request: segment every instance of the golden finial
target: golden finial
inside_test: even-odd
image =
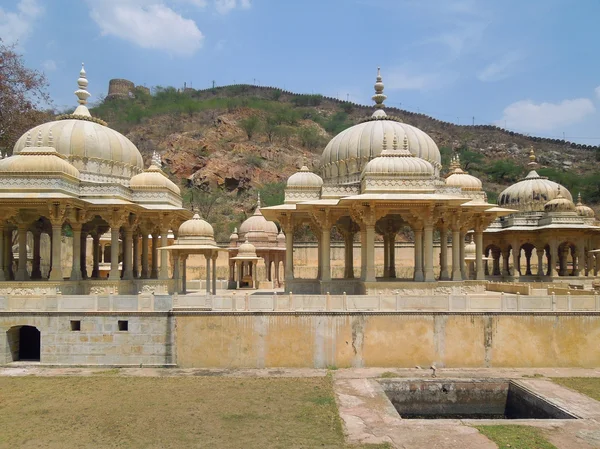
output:
[[[529,161],[530,161],[527,165],[533,169],[534,168],[537,166],[536,158],[535,153],[533,146],[531,146],[529,154]]]

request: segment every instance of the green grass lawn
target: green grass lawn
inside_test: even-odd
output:
[[[568,378],[552,378],[552,381],[558,384],[576,391],[586,395],[596,400],[600,401],[600,378],[583,378],[572,377]]]
[[[511,425],[492,425],[488,426],[475,426],[481,433],[498,445],[499,448],[524,449],[558,449],[553,445],[544,439],[539,429],[527,426]]]
[[[55,448],[75,447],[80,448],[289,448],[384,448],[389,446],[346,446],[330,378],[269,378],[161,377],[149,378],[100,375],[92,377],[0,377],[0,448],[34,447]]]

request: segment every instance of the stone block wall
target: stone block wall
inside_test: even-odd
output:
[[[18,326],[35,326],[41,333],[40,362],[44,364],[71,365],[169,365],[174,363],[174,320],[165,313],[139,314],[98,313],[94,314],[81,313],[65,314],[42,313],[36,314],[17,313],[0,315],[0,363],[9,363],[14,360],[18,349]],[[80,331],[74,331],[70,325],[72,321],[80,321]],[[127,330],[119,330],[119,321],[127,322]]]

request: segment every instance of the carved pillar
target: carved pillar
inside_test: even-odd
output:
[[[42,278],[41,267],[41,231],[36,230],[32,232],[33,236],[33,253],[32,268],[31,279],[38,280]]]
[[[187,254],[182,256],[182,268],[181,266],[182,271],[181,276],[182,288],[182,292],[183,294],[187,294],[187,264],[188,256]]]
[[[360,280],[365,281],[367,274],[367,242],[366,227],[363,223],[360,226],[360,231],[361,253],[361,275]]]
[[[586,265],[585,276],[592,276],[593,274],[593,255],[594,254],[589,251],[587,251],[586,256]]]
[[[376,282],[375,259],[375,249],[374,245],[375,241],[375,223],[370,223],[365,226],[366,228],[366,247],[367,251],[366,258],[366,282]]]
[[[426,224],[424,228],[424,233],[423,237],[424,241],[424,259],[424,281],[429,282],[435,281],[433,266],[433,224]]]
[[[0,281],[4,281],[6,280],[5,273],[5,242],[4,234],[5,230],[4,225],[4,221],[0,222]]]
[[[130,226],[126,226],[124,230],[123,251],[123,263],[122,267],[124,280],[133,280],[133,230]],[[163,254],[167,252],[163,250]]]
[[[87,272],[87,240],[88,232],[82,230],[81,237],[80,236],[81,241],[80,248],[80,263],[81,279],[88,279]]]
[[[62,266],[61,267],[62,254],[62,219],[60,222],[52,221],[52,238],[51,242],[52,248],[51,250],[52,254],[52,262],[50,275],[48,280],[57,281],[63,281]]]
[[[216,278],[217,280],[216,273],[216,264],[218,256],[218,253],[216,253],[212,255],[212,294],[216,296]]]
[[[556,266],[559,260],[559,247],[556,241],[552,241],[549,245],[550,252],[549,255],[549,275],[553,277],[557,277],[558,275],[556,268]]]
[[[395,248],[396,232],[390,232],[388,240],[389,248],[388,252],[389,256],[389,278],[396,278],[395,263]]]
[[[3,240],[3,251],[2,255],[4,270],[4,280],[8,281],[11,280],[11,268],[12,242],[12,232],[9,227],[5,227],[2,235],[1,236]]]
[[[139,277],[139,239],[139,233],[135,233],[133,236],[133,278],[136,279]]]
[[[388,278],[389,276],[389,245],[388,234],[384,232],[383,237],[383,245],[384,255],[383,262],[384,260],[383,274],[383,278]]]
[[[415,242],[414,253],[414,264],[415,266],[413,280],[417,282],[422,282],[424,279],[424,274],[422,270],[423,264],[423,247],[422,249],[423,241],[423,231],[419,224],[420,227],[414,228],[414,238]]]
[[[168,252],[164,250],[161,250],[160,259],[160,270],[159,279],[166,280],[168,279]],[[161,232],[161,246],[167,246],[168,236],[168,229],[164,228]]]
[[[353,239],[354,233],[350,232],[344,232],[345,255],[345,259],[344,278],[349,279],[354,278],[353,255],[353,243],[354,237]]]
[[[538,263],[537,276],[542,277],[544,274],[543,263],[544,249],[545,248],[541,247],[540,248],[536,248],[536,254],[538,261]]]
[[[469,279],[469,274],[467,270],[465,258],[465,243],[466,231],[461,230],[460,234],[459,247],[460,257],[460,261],[461,279],[464,280]]]
[[[448,269],[448,231],[446,227],[442,227],[440,230],[440,280],[445,281],[450,280]]]
[[[459,228],[454,228],[452,232],[452,280],[457,281],[462,280],[461,270],[460,251],[461,246],[460,242],[460,238],[461,234]]]
[[[479,228],[475,230],[476,257],[476,261],[475,265],[476,271],[476,280],[485,280],[485,276],[483,264],[483,230]]]
[[[72,264],[72,268],[70,276],[70,280],[82,280],[81,271],[81,241],[82,227],[81,223],[71,223],[71,227],[73,231],[73,245]]]
[[[501,275],[500,266],[500,262],[501,250],[498,248],[493,248],[492,251],[493,264],[492,267],[492,275],[497,276]]]
[[[150,279],[158,279],[158,240],[159,234],[156,232],[152,232],[151,255],[151,266]]]
[[[518,279],[520,275],[520,250],[521,250],[520,246],[518,242],[513,242],[511,246],[512,246],[513,266],[513,272],[512,274],[513,278]]]
[[[15,280],[20,281],[25,281],[29,280],[29,276],[27,270],[27,225],[24,223],[19,223],[18,227],[19,257],[17,273],[16,274]]]
[[[149,239],[148,234],[145,230],[142,234],[142,247],[141,266],[142,264],[141,277],[143,279],[148,279],[149,275]]]
[[[285,281],[292,280],[294,279],[294,274],[293,251],[293,227],[291,223],[291,216],[289,219],[290,223],[288,225],[284,230],[286,239],[286,252],[285,275]]]
[[[175,292],[182,293],[185,289],[183,279],[181,278],[180,267],[180,256],[178,251],[174,251],[172,255],[173,257],[173,277],[175,285]]]
[[[118,226],[111,226],[111,268],[109,276],[109,280],[120,280],[119,263],[119,232],[120,230]]]
[[[595,257],[595,264],[594,275],[597,276],[600,274],[600,254],[596,252]]]
[[[531,266],[531,261],[532,253],[533,251],[531,247],[526,247],[524,249],[526,261],[526,271],[525,275],[530,276],[532,275]]]
[[[237,267],[236,271],[237,275],[237,287],[238,289],[241,288],[241,284],[243,275],[242,270],[242,262],[238,260],[237,262],[236,260],[236,267]]]
[[[510,247],[506,246],[504,247],[506,248],[502,249],[503,265],[502,275],[505,277],[509,277],[510,275],[510,263],[509,259],[510,255]]]
[[[321,237],[320,241],[321,245],[321,267],[322,265],[321,279],[326,282],[331,281],[331,276],[330,255],[331,247],[330,242],[331,228],[328,219],[325,219],[321,229]]]
[[[210,286],[211,278],[210,270],[211,266],[211,260],[209,255],[205,253],[206,269],[206,294],[210,295],[211,290]]]
[[[99,278],[99,265],[100,261],[99,261],[101,254],[102,249],[100,246],[100,235],[97,231],[93,236],[93,263],[92,278],[96,279]]]

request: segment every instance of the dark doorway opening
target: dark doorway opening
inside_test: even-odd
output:
[[[7,333],[8,341],[13,361],[40,361],[41,339],[41,333],[36,327],[28,325],[11,328]]]

